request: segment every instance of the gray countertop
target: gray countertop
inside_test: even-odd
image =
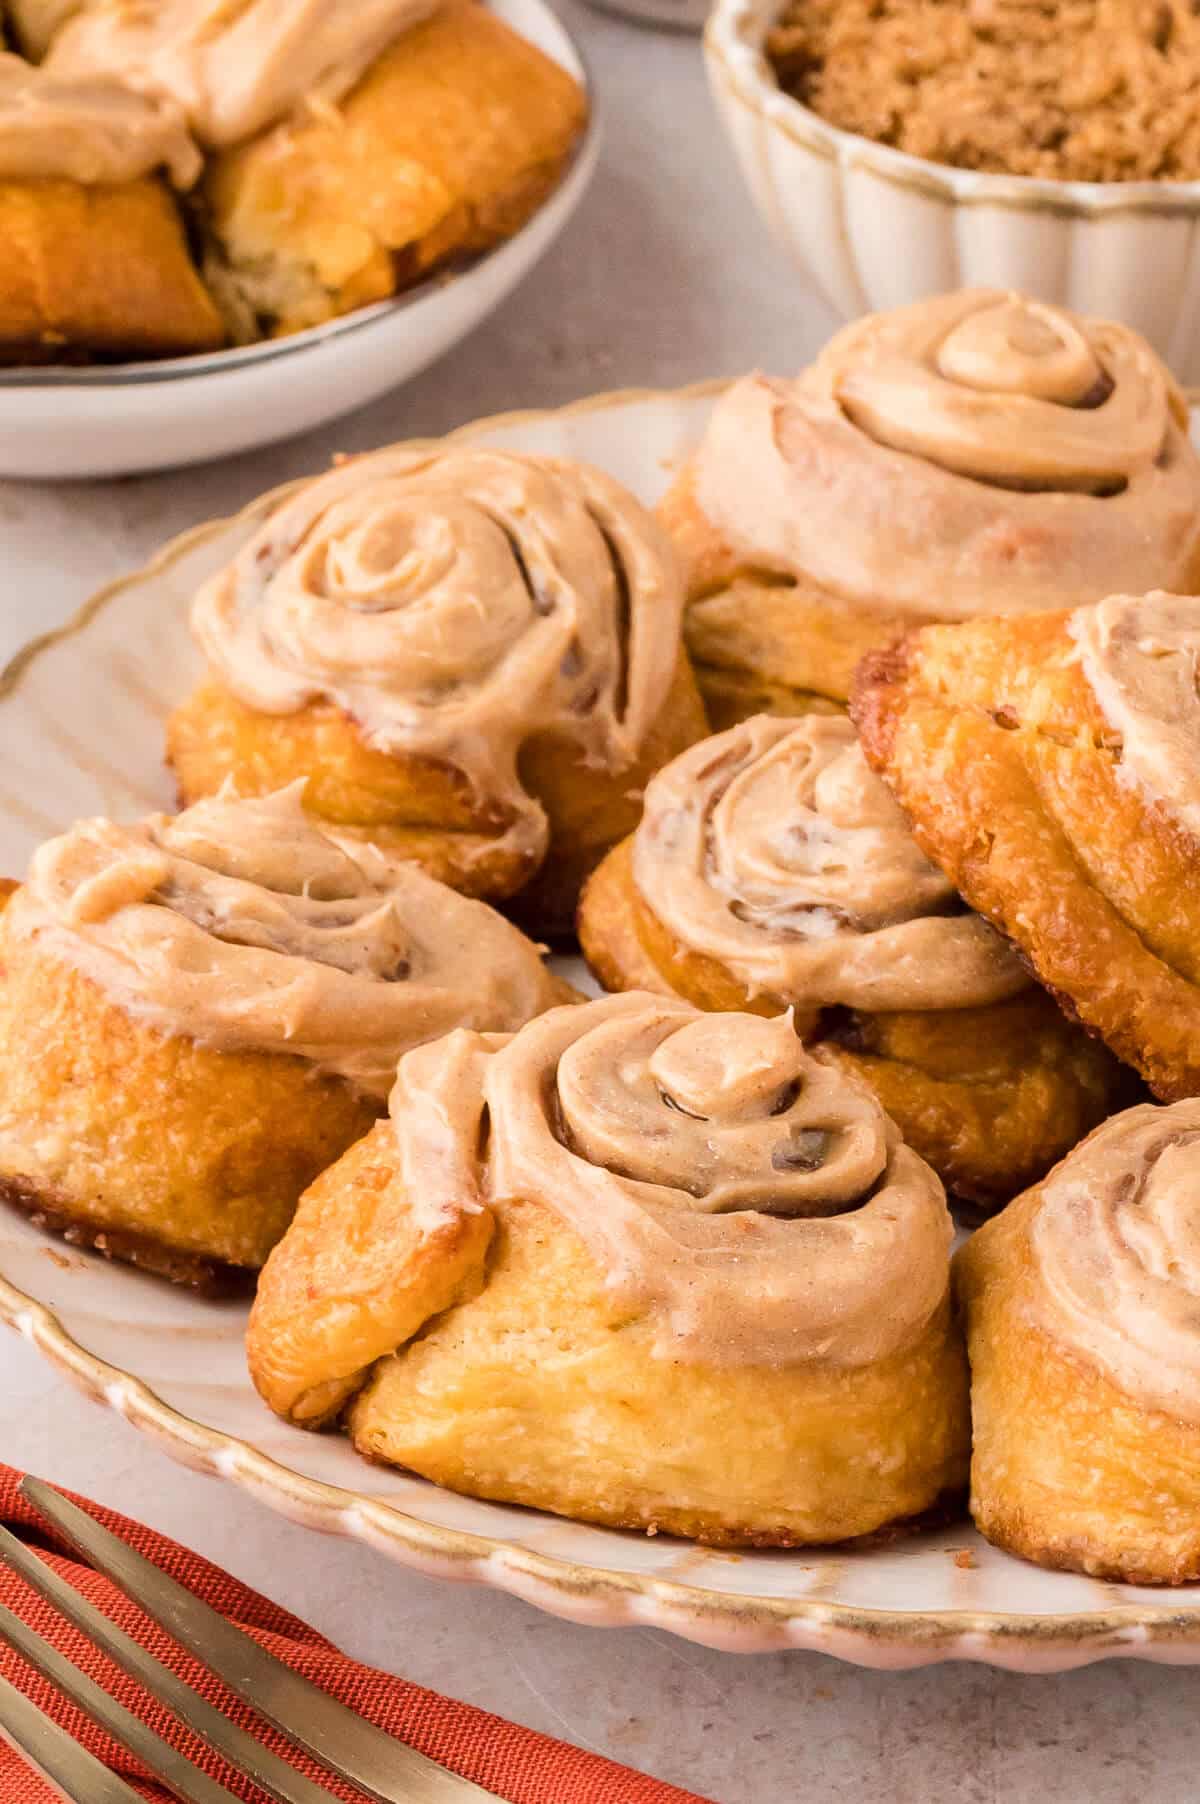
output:
[[[321,1539],[277,1519],[234,1490],[176,1467],[121,1422],[81,1399],[13,1334],[0,1338],[0,1457],[130,1512],[191,1545],[299,1613],[356,1656],[732,1804],[981,1804],[999,1798],[1054,1804],[1125,1804],[1145,1794],[1161,1804],[1196,1800],[1200,1747],[1195,1678],[1187,1671],[1122,1662],[1057,1677],[1020,1677],[965,1665],[877,1675],[803,1653],[740,1659],[689,1646],[655,1630],[594,1631],[557,1622],[504,1595],[441,1584],[386,1565],[364,1548]],[[324,465],[330,453],[448,429],[478,414],[564,402],[596,390],[627,385],[669,386],[757,365],[786,371],[802,364],[834,325],[825,307],[774,252],[749,203],[710,108],[695,40],[646,32],[564,0],[563,10],[588,49],[606,113],[607,135],[598,179],[570,228],[534,276],[477,335],[411,385],[329,430],[272,450],[186,473],[56,487],[0,483],[0,657],[64,616],[105,580],[139,564],[166,535],[238,505],[277,481]]]

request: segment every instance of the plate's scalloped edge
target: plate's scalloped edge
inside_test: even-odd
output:
[[[488,1584],[557,1616],[583,1625],[656,1627],[721,1651],[747,1653],[800,1649],[825,1653],[863,1666],[900,1670],[957,1658],[1024,1672],[1060,1672],[1108,1658],[1135,1657],[1177,1664],[1200,1663],[1200,1608],[1126,1604],[1069,1617],[964,1611],[879,1611],[812,1600],[737,1597],[679,1583],[611,1571],[538,1554],[492,1538],[422,1522],[385,1502],[304,1477],[233,1436],[196,1422],[165,1403],[142,1381],[103,1360],[76,1341],[53,1311],[0,1276],[0,1321],[15,1329],[81,1391],[108,1407],[182,1464],[230,1481],[275,1511],[312,1528],[363,1542],[415,1570],[444,1579]],[[0,672],[0,701],[11,695],[41,652],[79,632],[128,585],[162,571],[211,534],[261,515],[307,479],[301,478],[258,497],[236,515],[199,525],[172,540],[141,570],[106,585],[64,625],[27,643]],[[559,408],[518,410],[471,422],[437,442],[461,442],[505,428],[636,403],[689,401],[720,393],[728,381],[715,378],[675,390],[629,389],[593,395]]]

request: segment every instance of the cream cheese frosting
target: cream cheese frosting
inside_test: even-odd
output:
[[[239,699],[264,713],[287,714],[322,700],[350,714],[372,748],[442,761],[466,773],[476,796],[509,821],[514,850],[541,859],[547,839],[546,816],[520,783],[520,749],[535,732],[560,734],[591,766],[617,772],[633,762],[670,689],[680,653],[682,580],[673,548],[659,525],[617,482],[589,466],[533,456],[426,446],[397,447],[347,462],[294,494],[254,533],[232,564],[202,588],[193,603],[192,628],[215,673]]]
[[[393,41],[436,10],[439,0],[87,0],[52,38],[45,66],[62,75],[108,75],[150,94],[167,96],[183,110],[196,136],[211,149],[231,146],[263,130],[307,101],[334,102],[349,91]]]
[[[15,55],[0,53],[0,179],[21,180],[57,177],[88,185],[119,185],[164,169],[178,188],[189,187],[200,174],[201,158],[178,108],[166,98],[142,96],[101,75],[55,76]]]
[[[211,798],[175,817],[155,814],[130,826],[88,819],[40,848],[6,914],[9,930],[35,937],[132,1014],[162,1031],[218,1048],[293,1054],[381,1099],[387,1096],[402,1052],[460,1025],[508,1031],[562,997],[534,946],[492,909],[454,893],[420,871],[365,844],[315,827],[302,809],[300,784],[258,800]]]
[[[967,289],[855,322],[834,337],[810,369],[790,383],[754,375],[736,384],[718,404],[692,467],[696,498],[702,511],[746,564],[776,571],[851,603],[944,620],[1090,603],[1112,590],[1189,586],[1200,541],[1200,462],[1187,437],[1187,405],[1163,364],[1136,332],[1001,291]]]
[[[1156,592],[1143,596],[1114,595],[1073,615],[1068,628],[1078,647],[1082,672],[1107,723],[1120,740],[1119,778],[1136,786],[1147,801],[1160,804],[1190,833],[1200,839],[1200,598]]]
[[[858,1368],[904,1350],[917,1339],[946,1297],[951,1225],[941,1185],[866,1090],[805,1052],[788,1018],[703,1014],[682,1001],[635,992],[548,1013],[510,1038],[457,1033],[404,1058],[390,1104],[405,1194],[433,1214],[506,1197],[535,1198],[578,1234],[600,1266],[620,1307],[653,1323],[655,1355],[696,1363],[780,1367],[817,1362]]]
[[[1141,1403],[1189,1420],[1200,1420],[1200,1098],[1164,1106],[1141,1105],[1110,1119],[1047,1179],[1029,1232],[1037,1282],[1032,1305],[1038,1318]]]
[[[852,726],[844,717],[809,715],[796,721],[760,715],[690,749],[657,774],[648,786],[643,819],[634,837],[633,872],[642,900],[684,948],[719,961],[753,994],[768,994],[801,1008],[837,1005],[878,1010],[958,1008],[996,1002],[1026,987],[1029,980],[1016,955],[982,918],[958,910],[954,887],[917,847],[897,802],[865,761]]]

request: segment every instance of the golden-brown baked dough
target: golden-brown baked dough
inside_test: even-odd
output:
[[[24,55],[35,61],[42,59],[56,33],[66,21],[81,9],[86,0],[6,0],[3,10],[5,28]]]
[[[6,253],[0,263],[0,359],[8,362],[182,354],[214,348],[225,340],[221,319],[192,262],[179,208],[166,182],[185,190],[200,174],[201,158],[181,112],[168,99],[137,94],[113,80],[56,76],[0,48],[0,228]]]
[[[684,753],[651,782],[640,828],[605,859],[584,890],[577,926],[585,957],[606,989],[672,992],[707,1010],[743,1009],[769,1015],[791,1007],[798,1032],[872,1087],[910,1145],[934,1167],[955,1197],[992,1208],[1034,1181],[1137,1087],[1135,1078],[1061,1013],[989,926],[957,909],[952,887],[920,853],[887,789],[866,767],[849,721],[811,717],[795,722],[755,718]]]
[[[974,1429],[971,1505],[976,1524],[991,1541],[1032,1561],[1135,1584],[1184,1583],[1200,1579],[1200,1342],[1196,1301],[1200,1291],[1200,1221],[1194,1204],[1200,1167],[1200,1105],[1186,1100],[1164,1108],[1142,1106],[1112,1118],[1048,1177],[976,1234],[955,1260],[956,1280],[967,1323]]]
[[[1153,672],[1176,672],[1195,712],[1194,655],[1184,642],[1169,643],[1173,618],[1195,636],[1200,603],[1152,596],[1147,603],[1118,600],[1075,612],[924,628],[890,652],[871,656],[860,669],[853,710],[867,757],[887,781],[913,823],[916,838],[973,906],[1016,943],[1045,987],[1167,1100],[1200,1092],[1200,897],[1193,879],[1197,836],[1170,798],[1135,780],[1136,738],[1119,719],[1109,720],[1085,669],[1080,636],[1086,620],[1134,619],[1134,662]]]
[[[129,829],[92,821],[42,848],[0,924],[0,1195],[81,1241],[179,1281],[203,1285],[260,1265],[285,1228],[301,1191],[379,1117],[400,1052],[461,1019],[507,1028],[562,1000],[562,987],[512,925],[406,867],[342,847],[305,824],[295,795],[260,803],[206,803],[173,821],[158,816]]]
[[[856,661],[922,621],[1027,612],[1097,600],[1113,589],[1189,588],[1196,578],[1200,527],[1200,461],[1187,438],[1187,406],[1162,363],[1137,333],[997,290],[950,293],[845,327],[796,381],[747,376],[718,400],[705,436],[662,504],[661,516],[683,552],[688,582],[687,641],[714,725],[724,726],[757,711],[795,713],[845,704]]]
[[[967,1444],[961,1353],[946,1303],[949,1223],[940,1186],[863,1089],[805,1055],[786,1020],[700,1014],[679,1000],[630,994],[551,1013],[512,1038],[456,1034],[402,1060],[390,1117],[313,1186],[263,1273],[247,1336],[251,1375],[272,1409],[312,1427],[342,1414],[359,1450],[459,1490],[617,1526],[675,1532],[722,1544],[798,1545],[870,1534],[928,1510],[961,1484]]]
[[[657,767],[706,732],[703,710],[680,642],[681,587],[672,548],[654,521],[618,484],[583,465],[435,446],[397,447],[349,463],[298,492],[267,520],[236,561],[198,595],[192,620],[213,672],[171,719],[168,751],[185,801],[216,792],[228,780],[242,794],[262,793],[303,777],[309,811],[407,857],[469,895],[508,899],[536,934],[569,931],[581,883],[603,853],[637,823],[643,785]]]
[[[215,157],[204,188],[224,294],[253,330],[292,332],[389,296],[447,260],[480,252],[515,233],[555,188],[586,122],[587,100],[573,77],[474,0],[446,0],[433,17],[405,32],[338,106],[299,114],[248,143]]]
[[[0,359],[8,362],[61,360],[67,354],[126,359],[189,354],[217,348],[226,340],[221,318],[191,259],[178,205],[164,183],[148,176],[126,184],[91,186],[60,179],[0,180],[0,238],[6,249],[0,264]]]

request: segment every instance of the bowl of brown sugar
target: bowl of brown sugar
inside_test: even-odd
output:
[[[1145,334],[1185,382],[1200,383],[1200,8],[1190,0],[717,0],[704,39],[709,72],[719,109],[757,204],[777,240],[847,319],[964,285],[1014,288],[1086,313],[1124,320]]]

